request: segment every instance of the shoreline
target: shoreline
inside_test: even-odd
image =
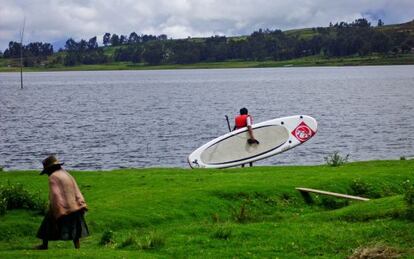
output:
[[[187,167],[167,166],[150,166],[148,167],[122,167],[118,168],[98,169],[80,169],[65,167],[66,170],[73,172],[77,172],[81,173],[86,172],[101,172],[126,171],[130,171],[163,170],[173,170],[196,171],[206,171],[210,170],[217,171],[223,171],[243,169],[239,166],[224,168],[192,168],[188,166]],[[329,166],[324,162],[317,164],[292,164],[270,165],[259,165],[251,167],[245,168],[251,170],[257,169],[292,168],[312,168],[314,167]],[[364,160],[358,161],[350,161],[344,164],[351,165],[361,165],[369,163],[379,163],[405,161],[409,161],[414,160],[414,156],[404,156],[397,158]],[[40,172],[43,168],[33,169],[20,169],[6,168],[0,166],[0,173],[25,173]]]
[[[164,70],[187,69],[226,69],[249,68],[270,68],[274,67],[279,68],[306,67],[324,67],[369,66],[404,65],[414,65],[414,54],[409,54],[390,56],[378,56],[354,57],[330,58],[324,58],[312,56],[297,59],[278,61],[238,61],[238,60],[218,62],[206,62],[191,64],[169,64],[152,66],[143,64],[134,64],[130,62],[120,62],[96,65],[80,65],[67,67],[63,66],[37,67],[25,67],[22,72],[48,72],[71,71],[106,71],[129,70]],[[20,72],[20,67],[9,67],[3,66],[0,62],[0,72]]]

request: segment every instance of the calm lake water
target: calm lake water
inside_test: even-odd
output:
[[[187,167],[186,156],[200,145],[228,131],[224,115],[234,117],[241,107],[247,107],[256,122],[290,115],[305,114],[317,119],[319,126],[318,134],[305,144],[286,152],[257,163],[261,165],[296,164],[323,164],[325,156],[337,151],[344,155],[349,154],[352,161],[376,159],[397,159],[401,156],[414,156],[414,66],[378,66],[374,67],[333,67],[205,70],[121,71],[24,73],[25,89],[20,90],[19,73],[0,73],[0,165],[7,169],[41,169],[41,160],[51,153],[56,153],[69,169],[105,169],[129,167]]]

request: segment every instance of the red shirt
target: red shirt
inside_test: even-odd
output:
[[[236,129],[239,129],[248,126],[250,126],[252,122],[252,119],[250,115],[245,115],[246,114],[242,115],[238,115],[235,119],[235,125]]]

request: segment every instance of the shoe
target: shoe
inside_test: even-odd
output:
[[[37,250],[47,250],[48,248],[48,247],[43,245],[42,243],[41,245],[35,246],[34,249]]]

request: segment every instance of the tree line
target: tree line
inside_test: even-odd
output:
[[[79,64],[100,64],[105,63],[108,61],[107,57],[104,53],[103,48],[99,48],[97,41],[97,37],[95,36],[87,41],[82,39],[78,42],[71,38],[66,41],[65,48],[65,55],[63,59],[63,64],[66,66],[73,66]]]
[[[214,36],[204,39],[161,40],[156,38],[146,42],[126,43],[117,48],[113,56],[115,61],[145,62],[151,65],[164,64],[189,64],[199,62],[234,60],[256,61],[273,60],[285,60],[307,56],[316,55],[328,57],[339,57],[355,55],[363,56],[375,53],[385,54],[394,53],[407,53],[414,47],[414,39],[408,32],[402,31],[387,32],[377,29],[385,24],[379,19],[376,29],[365,19],[361,18],[349,23],[343,22],[332,24],[328,27],[322,27],[312,28],[312,37],[304,37],[300,35],[279,30],[259,30],[246,37],[238,37],[228,38],[224,36]]]
[[[4,52],[3,55],[4,58],[20,58],[21,52],[22,52],[24,58],[23,63],[24,66],[30,66],[39,65],[42,61],[46,60],[48,56],[54,54],[53,47],[50,43],[36,42],[30,43],[27,45],[20,46],[22,45],[18,42],[10,41],[8,47]]]
[[[407,53],[414,47],[414,39],[408,32],[393,30],[386,31],[377,29],[385,24],[378,20],[377,28],[373,27],[366,19],[361,18],[350,23],[342,22],[323,27],[312,28],[311,36],[305,37],[299,33],[285,32],[278,30],[261,29],[245,37],[236,37],[214,36],[207,38],[168,39],[167,35],[142,35],[132,32],[129,36],[105,33],[102,39],[104,47],[112,46],[112,54],[105,54],[104,49],[98,46],[97,37],[93,37],[87,41],[82,39],[78,42],[72,39],[67,40],[63,51],[64,57],[60,62],[67,66],[79,64],[99,64],[116,61],[139,63],[146,63],[150,65],[167,64],[188,64],[200,62],[210,62],[232,60],[258,61],[271,60],[285,60],[307,56],[316,55],[328,57],[338,57],[356,55],[363,56],[375,53],[385,54],[394,53]],[[20,52],[18,43],[14,43],[5,51],[4,56],[17,57]],[[41,52],[33,50],[33,53],[26,52],[33,56]],[[52,55],[48,51],[45,55]]]

